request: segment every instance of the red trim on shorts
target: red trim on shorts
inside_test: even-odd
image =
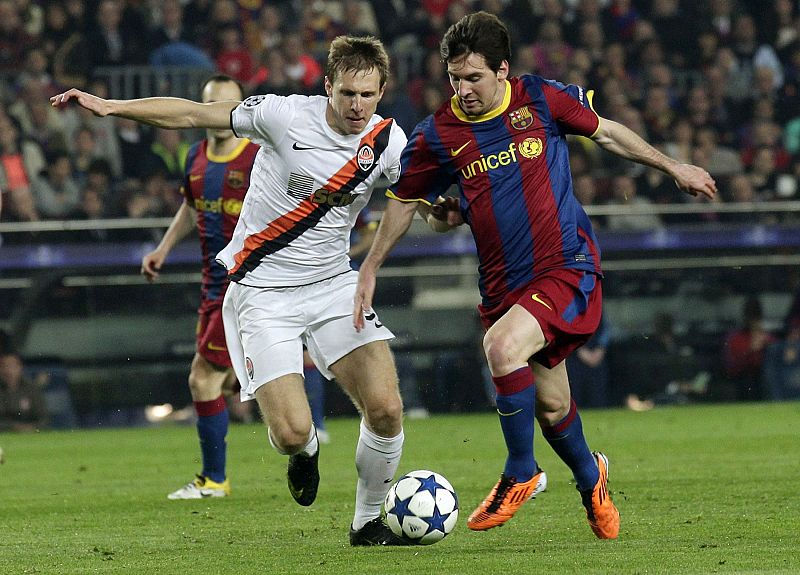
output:
[[[498,395],[512,395],[534,385],[535,381],[533,372],[529,366],[524,366],[504,376],[492,377]]]
[[[226,410],[227,406],[224,396],[220,395],[217,399],[209,401],[195,401],[193,402],[197,415],[201,417],[215,416]]]

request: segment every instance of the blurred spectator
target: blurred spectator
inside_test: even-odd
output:
[[[123,22],[123,10],[125,6],[121,0],[100,0],[98,5],[94,24],[89,30],[87,36],[87,42],[91,49],[89,53],[90,61],[94,67],[103,66],[113,66],[142,64],[145,60],[145,48],[146,36],[138,25],[132,25],[128,22]]]
[[[169,180],[177,182],[183,177],[186,159],[190,144],[184,140],[182,132],[178,130],[172,130],[157,128],[155,132],[155,141],[151,144],[149,154],[145,162],[146,167],[144,171],[146,176],[155,173],[161,173]]]
[[[64,219],[71,215],[80,204],[80,190],[73,177],[71,161],[69,155],[63,151],[52,154],[48,158],[47,168],[33,179],[31,188],[38,211],[41,217],[49,219]]]
[[[761,303],[757,296],[753,296],[746,299],[743,305],[741,326],[726,335],[723,350],[723,362],[727,383],[731,386],[736,399],[750,401],[762,399],[764,395],[762,381],[762,375],[766,348],[776,342],[777,338],[763,327],[763,312]]]
[[[305,48],[302,37],[296,33],[290,33],[285,36],[283,46],[283,53],[286,60],[285,73],[292,82],[298,83],[303,93],[307,94],[319,92],[324,71],[321,66],[313,56]]]
[[[24,375],[24,365],[21,357],[12,349],[0,350],[0,431],[37,431],[47,427],[48,417],[43,390],[44,381],[33,381]]]
[[[99,220],[108,217],[103,193],[97,187],[91,186],[87,186],[81,193],[80,202],[69,218],[76,220]],[[112,234],[106,229],[100,228],[96,229],[78,230],[70,232],[69,241],[80,242],[103,242],[110,241]]]
[[[741,100],[747,97],[752,93],[751,89],[755,84],[756,68],[769,68],[772,72],[772,83],[775,89],[779,89],[783,85],[784,79],[782,66],[773,48],[768,44],[764,44],[759,42],[753,17],[748,14],[741,14],[735,19],[731,41],[731,46],[735,59],[736,73],[731,75],[728,90],[729,96],[735,100]]]
[[[34,45],[34,38],[24,29],[22,20],[17,6],[13,0],[0,0],[0,73],[8,74],[18,72],[27,52]]]
[[[634,30],[637,23],[641,17],[641,15],[631,0],[611,0],[610,5],[606,10],[610,17],[610,32],[617,41],[628,41],[633,38]]]
[[[769,399],[777,401],[789,399],[800,399],[800,290],[795,290],[793,301],[784,321],[783,339],[767,348],[764,366],[764,381],[769,394]]]
[[[243,40],[242,32],[236,25],[229,25],[219,29],[217,33],[217,42],[219,49],[216,55],[216,66],[218,71],[235,79],[244,84],[249,84],[255,72],[255,66],[250,53]]]
[[[717,133],[710,125],[696,129],[695,140],[696,147],[702,151],[707,159],[707,170],[714,178],[724,178],[743,172],[743,167],[739,154],[734,150],[725,146],[718,145],[717,137]]]
[[[45,9],[45,27],[41,40],[44,51],[51,65],[51,69],[55,82],[62,86],[74,86],[80,88],[84,88],[90,71],[90,64],[87,45],[81,26],[75,22],[71,20],[64,4],[57,2],[48,2]]]
[[[695,129],[693,125],[687,118],[679,117],[674,122],[671,129],[671,137],[665,144],[665,153],[680,162],[688,164],[691,160],[691,155],[694,142]]]
[[[311,0],[304,5],[301,17],[301,24],[302,44],[307,52],[318,61],[324,61],[327,54],[330,43],[335,37],[346,33],[344,26],[341,22],[335,19],[324,0]]]
[[[606,228],[613,230],[649,230],[658,228],[662,226],[661,220],[657,214],[647,213],[642,214],[634,213],[621,213],[606,216]],[[614,176],[611,183],[612,198],[607,205],[644,207],[652,203],[649,199],[637,195],[637,191],[634,179],[629,176]]]
[[[563,40],[563,33],[561,23],[556,20],[545,20],[539,28],[538,34],[535,42],[531,47],[532,68],[529,64],[521,64],[520,69],[535,73],[547,78],[562,78],[566,73],[567,67],[572,56],[573,48]],[[520,56],[519,48],[516,55]]]
[[[146,164],[151,143],[150,135],[139,122],[124,118],[115,118],[116,122],[117,134],[122,162],[122,177],[127,178],[140,178],[144,176],[147,168]]]
[[[359,0],[343,0],[342,7],[342,25],[345,32],[349,35],[360,36],[374,35],[378,32],[375,27],[374,16],[372,9],[368,4]]]
[[[3,113],[0,117],[0,190],[6,193],[3,214],[4,220],[21,221],[37,221],[39,217],[30,187],[31,178],[30,174],[37,173],[44,167],[45,163],[42,152],[38,145],[31,141],[22,139],[18,124]]]
[[[20,74],[16,77],[16,86],[18,90],[27,85],[36,86],[33,88],[43,95],[52,95],[60,91],[60,88],[54,80],[48,70],[48,62],[47,55],[44,49],[40,47],[34,47],[27,52]]]
[[[410,135],[419,118],[419,115],[416,108],[403,87],[398,85],[398,80],[394,74],[390,74],[387,79],[384,90],[384,93],[377,107],[377,113],[385,118],[390,117],[394,119],[397,123],[406,133]]]
[[[768,146],[762,146],[754,152],[752,163],[747,171],[747,175],[750,180],[756,194],[765,199],[774,199],[777,194],[777,175],[775,161],[775,154],[772,148]]]
[[[606,356],[610,341],[611,333],[610,326],[605,316],[603,316],[598,328],[588,341],[567,357],[566,363],[572,397],[580,407],[606,407],[610,404],[608,390],[609,367]]]
[[[149,45],[152,49],[156,49],[170,43],[180,42],[192,44],[194,38],[192,31],[188,27],[184,25],[184,10],[183,5],[180,0],[162,0],[161,5],[160,20],[159,24],[152,29]]]
[[[285,28],[283,15],[280,9],[274,5],[265,5],[262,9],[259,16],[258,25],[260,37],[260,47],[262,51],[279,50],[283,41]]]

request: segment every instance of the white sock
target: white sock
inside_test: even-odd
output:
[[[380,516],[381,506],[390,487],[401,458],[404,435],[402,429],[397,436],[390,438],[380,437],[368,429],[362,419],[360,426],[360,433],[356,451],[356,465],[358,473],[358,480],[356,492],[355,512],[352,525],[354,529],[358,530],[368,522]]]
[[[314,455],[318,450],[319,446],[319,442],[317,438],[316,429],[314,425],[312,424],[309,434],[309,440],[303,449],[300,453],[309,457]],[[273,439],[271,432],[268,427],[268,437],[270,444],[273,448],[276,451],[282,455],[290,455],[290,454],[278,446]]]

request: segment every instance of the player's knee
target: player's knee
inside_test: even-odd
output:
[[[269,434],[270,442],[274,449],[280,453],[286,455],[296,454],[302,451],[309,442],[310,426],[304,427],[300,425],[271,425],[269,429]]]
[[[536,417],[540,424],[547,426],[552,426],[564,419],[569,412],[570,406],[570,399],[568,395],[566,398],[558,396],[550,396],[546,397],[537,397],[537,402]]]
[[[402,426],[402,402],[399,395],[393,394],[380,402],[367,408],[366,417],[372,430],[377,434],[383,437],[392,437],[399,433]]]
[[[514,367],[519,365],[520,360],[514,356],[513,350],[514,348],[513,339],[509,334],[502,332],[489,330],[485,335],[483,341],[483,348],[490,370],[494,374],[502,374],[508,372],[509,366]]]

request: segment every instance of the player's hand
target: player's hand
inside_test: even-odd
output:
[[[96,116],[103,117],[111,113],[111,107],[108,101],[88,93],[73,88],[65,92],[54,96],[49,99],[53,107],[59,107],[65,105],[71,100],[75,101],[84,108],[93,112]]]
[[[160,270],[165,259],[165,255],[157,251],[154,251],[147,254],[143,257],[140,273],[151,283],[158,279]]]
[[[677,186],[683,191],[693,196],[702,194],[712,200],[717,192],[716,182],[706,170],[697,166],[686,164],[680,164],[675,170],[674,176]]]
[[[375,273],[362,267],[360,271],[354,300],[353,319],[353,325],[357,332],[361,331],[365,324],[364,312],[369,312],[372,308],[372,303],[376,282]]]
[[[431,215],[438,220],[445,222],[451,227],[456,227],[463,224],[464,220],[461,214],[459,201],[458,197],[448,196],[439,199],[439,201],[431,206]]]

